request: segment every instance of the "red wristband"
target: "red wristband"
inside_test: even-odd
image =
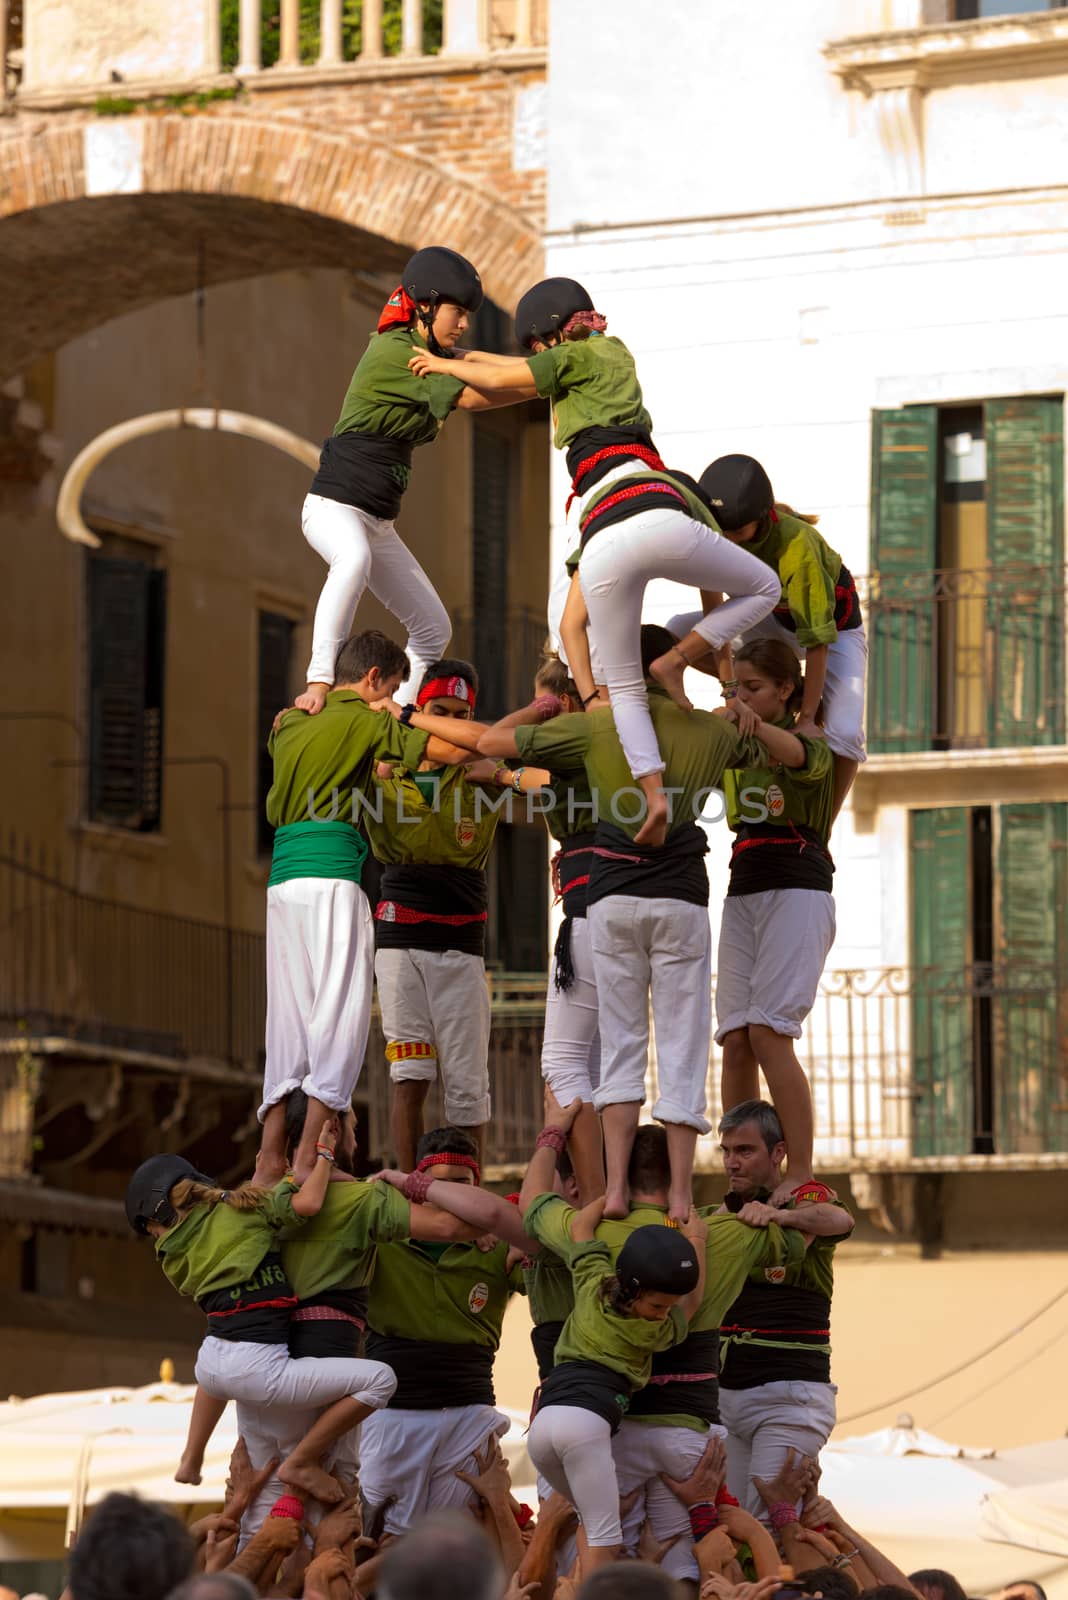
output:
[[[688,1507],[688,1512],[693,1542],[697,1543],[719,1525],[719,1515],[716,1505],[710,1502],[696,1503]]]
[[[737,1507],[741,1504],[738,1499],[732,1495],[724,1484],[717,1493],[715,1503],[717,1508],[725,1506],[732,1507]]]
[[[778,1531],[799,1521],[797,1510],[793,1503],[779,1502],[769,1507],[769,1519],[773,1528]]]
[[[567,1140],[567,1134],[563,1129],[554,1127],[544,1127],[538,1135],[535,1144],[535,1150],[549,1146],[558,1154],[563,1153],[566,1148]]]
[[[420,1205],[426,1203],[430,1185],[434,1180],[430,1178],[424,1173],[416,1172],[408,1175],[401,1187],[401,1191],[411,1204]]]

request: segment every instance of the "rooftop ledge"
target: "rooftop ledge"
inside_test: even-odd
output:
[[[870,94],[885,89],[910,88],[926,89],[1017,75],[1068,72],[1068,11],[1062,10],[917,27],[851,37],[829,42],[822,50],[832,70],[841,77],[845,86]]]

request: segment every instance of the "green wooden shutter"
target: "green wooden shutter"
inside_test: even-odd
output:
[[[1068,1150],[1068,1016],[1065,917],[1068,912],[1068,806],[1063,803],[1016,803],[998,806],[998,825],[994,984],[994,1025],[996,1089],[996,1148],[1000,1154]]]
[[[989,664],[988,741],[992,747],[1061,744],[1065,742],[1063,565],[1064,559],[1063,444],[1063,402],[1057,398],[1024,398],[991,401],[986,404],[988,549],[991,572],[987,603],[987,648]]]
[[[935,677],[933,571],[935,564],[937,503],[937,407],[917,406],[872,413],[871,556],[872,588],[868,606],[872,645],[868,695],[869,744],[873,754],[930,749],[936,688]]]
[[[912,969],[912,1045],[914,1088],[913,1154],[920,1156],[964,1154],[972,1151],[974,1091],[970,859],[971,837],[969,809],[949,807],[910,812]]]
[[[256,825],[257,850],[260,855],[270,854],[273,843],[274,831],[266,817],[266,801],[273,779],[273,764],[267,745],[276,714],[289,703],[291,654],[294,625],[290,617],[261,610],[258,614],[258,673],[256,741],[257,759],[257,795],[258,803]]]

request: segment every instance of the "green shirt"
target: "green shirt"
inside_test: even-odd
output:
[[[558,842],[580,833],[593,833],[595,826],[590,787],[584,770],[570,774],[568,779],[553,778],[544,792],[552,795],[552,807],[543,813],[550,836]]]
[[[743,825],[761,823],[780,826],[803,825],[813,829],[825,843],[829,840],[833,819],[834,757],[825,740],[798,735],[805,749],[806,763],[798,769],[779,764],[759,765],[726,771],[723,782],[729,826],[736,831]],[[789,722],[777,724],[788,729]]]
[[[462,379],[435,373],[421,379],[407,366],[414,347],[427,349],[425,337],[413,329],[398,327],[370,335],[369,347],[354,370],[333,435],[354,432],[379,435],[417,446],[432,442],[455,405],[464,387]]]
[[[273,1189],[265,1192],[261,1208],[252,1212],[239,1212],[225,1203],[195,1205],[188,1215],[155,1242],[155,1252],[168,1279],[180,1294],[198,1300],[208,1294],[244,1284],[252,1278],[265,1255],[278,1247],[280,1228],[300,1226],[302,1219],[293,1211],[292,1197],[297,1187],[285,1179]]]
[[[502,1242],[485,1254],[473,1243],[454,1243],[432,1253],[411,1240],[381,1245],[370,1293],[368,1326],[383,1336],[450,1344],[469,1344],[498,1349],[504,1315],[511,1293],[523,1291],[523,1277],[518,1267],[508,1274],[504,1268],[509,1247]]]
[[[523,1269],[523,1273],[532,1321],[535,1326],[566,1321],[574,1306],[574,1293],[570,1269],[565,1259],[544,1247],[534,1259],[531,1266]]]
[[[615,1312],[600,1293],[602,1284],[613,1274],[614,1259],[607,1245],[594,1241],[572,1246],[568,1259],[576,1301],[556,1344],[555,1365],[573,1361],[590,1361],[610,1368],[626,1380],[633,1392],[648,1383],[653,1355],[683,1341],[688,1331],[687,1319],[676,1304],[664,1321],[654,1321]]]
[[[374,855],[382,864],[409,863],[448,865],[484,870],[509,790],[493,790],[468,782],[463,765],[442,768],[438,773],[416,774],[403,770],[386,779],[378,779],[377,797],[382,803],[366,813],[365,823]],[[425,798],[423,789],[426,779],[438,778],[436,800]]]
[[[566,341],[526,358],[539,395],[552,403],[555,430],[554,444],[564,450],[581,431],[590,427],[640,428],[650,433],[653,423],[644,405],[632,354],[620,340],[606,335],[595,335],[584,340]]]
[[[295,708],[286,712],[267,743],[274,763],[274,779],[266,804],[268,821],[275,827],[308,821],[309,814],[340,821],[360,821],[365,809],[360,796],[374,802],[374,766],[378,759],[397,759],[416,767],[424,756],[429,735],[404,726],[388,713],[373,711],[352,688],[329,691],[323,709],[313,717]]]
[[[814,526],[788,514],[778,513],[778,521],[770,523],[767,533],[739,546],[777,571],[782,585],[781,605],[788,606],[796,627],[798,642],[805,648],[834,642],[837,636],[835,618],[836,586],[842,567],[841,557],[827,545]]]
[[[611,823],[634,837],[642,823],[641,795],[631,774],[615,729],[611,708],[603,707],[579,714],[560,716],[539,724],[514,728],[518,751],[526,763],[545,767],[561,778],[585,772],[595,806],[594,819]],[[742,740],[733,725],[720,716],[704,711],[685,712],[662,689],[648,687],[649,708],[660,753],[665,762],[664,787],[670,789],[671,819],[669,834],[682,825],[694,822],[727,769],[740,764],[767,765],[767,752],[756,739]]]
[[[288,1278],[298,1299],[305,1300],[329,1290],[363,1288],[371,1282],[375,1267],[376,1245],[406,1240],[410,1227],[409,1202],[387,1183],[339,1182],[329,1184],[322,1209],[296,1232],[287,1227],[283,1235],[282,1261]]]

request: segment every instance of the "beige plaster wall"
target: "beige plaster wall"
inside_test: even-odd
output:
[[[209,46],[209,24],[216,9],[209,0],[183,0],[179,6],[168,0],[34,0],[24,0],[25,88],[107,85],[116,72],[127,82],[158,78],[184,79],[216,68],[217,43],[213,53]]]

